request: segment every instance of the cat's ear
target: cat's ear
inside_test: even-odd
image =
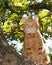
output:
[[[36,15],[34,21],[35,19],[35,23],[36,23],[38,28],[39,28],[39,24],[38,19],[39,21],[38,15]]]
[[[25,22],[27,21],[25,20],[27,20],[25,16],[22,16],[22,21]]]
[[[35,16],[35,21],[38,22],[38,15]]]

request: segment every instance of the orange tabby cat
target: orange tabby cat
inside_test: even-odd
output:
[[[24,44],[25,42],[22,54],[23,56],[33,61],[34,62],[35,61],[43,65],[47,65],[49,62],[49,60],[45,52],[45,50],[43,46],[43,41],[42,36],[39,30],[38,16],[35,17],[35,19],[26,19],[23,15],[22,19],[24,22],[23,26],[24,32]]]

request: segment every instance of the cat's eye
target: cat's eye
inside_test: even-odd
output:
[[[29,25],[27,24],[24,25],[27,27],[29,27]]]
[[[32,28],[34,24],[32,24],[31,26]]]
[[[24,24],[27,25],[29,24]]]
[[[32,24],[31,26],[32,28],[34,24]]]

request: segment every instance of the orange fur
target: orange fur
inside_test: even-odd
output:
[[[43,46],[43,41],[42,36],[39,30],[39,26],[38,19],[37,17],[34,19],[26,20],[23,25],[24,33],[25,33],[24,38],[24,44],[25,42],[22,54],[23,56],[33,61],[34,62],[35,61],[41,64],[46,65],[47,65],[48,61],[49,63],[47,56],[45,52],[45,50]],[[37,19],[36,20],[36,18],[37,18]],[[35,31],[34,32],[34,30],[35,30]]]

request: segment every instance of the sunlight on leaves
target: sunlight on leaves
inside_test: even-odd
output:
[[[40,18],[45,17],[43,16],[47,16],[48,12],[47,10],[42,10],[44,11],[40,11],[39,14]]]
[[[12,13],[8,19],[11,20],[12,20],[18,17],[19,16],[15,13],[13,13],[13,15]]]
[[[11,34],[8,32],[11,32],[11,28],[9,24],[10,24],[7,20],[4,24],[3,29],[7,34]]]
[[[15,0],[13,1],[15,6],[23,6],[27,4],[29,2],[26,0]]]

